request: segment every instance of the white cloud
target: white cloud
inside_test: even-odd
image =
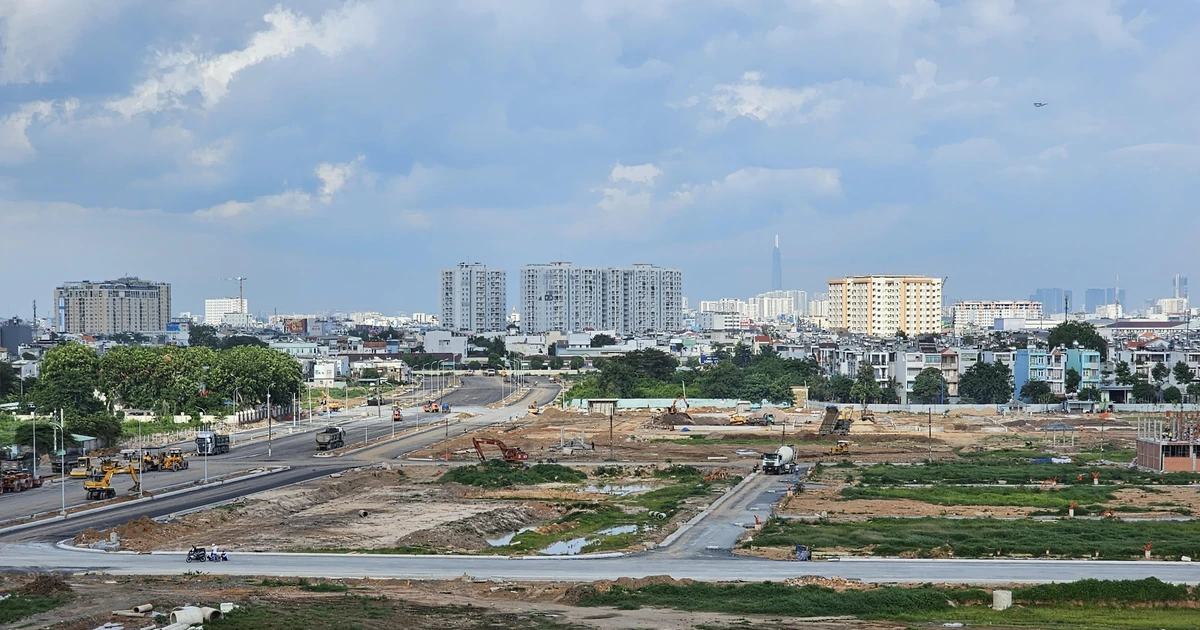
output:
[[[262,18],[271,26],[267,30],[256,32],[245,48],[214,56],[199,55],[188,50],[159,55],[150,77],[133,88],[131,95],[109,101],[107,108],[127,117],[169,109],[186,107],[185,98],[198,92],[205,108],[213,108],[228,92],[230,84],[238,73],[273,58],[287,57],[300,49],[312,47],[326,56],[333,56],[352,46],[373,44],[376,36],[374,13],[369,6],[351,1],[339,9],[326,12],[319,22],[313,23],[309,18],[278,6]]]
[[[1189,171],[1200,169],[1200,144],[1166,143],[1147,143],[1129,146],[1110,151],[1109,155],[1124,161],[1155,169],[1163,167]]]
[[[1069,155],[1068,150],[1063,145],[1058,145],[1058,146],[1047,148],[1039,154],[1039,159],[1043,160],[1062,159],[1067,159]]]
[[[992,138],[971,138],[961,142],[943,145],[935,148],[929,161],[951,165],[962,165],[984,161],[993,161],[1002,158],[1005,153],[1004,148]]]
[[[13,164],[24,161],[32,157],[36,152],[26,132],[34,122],[49,117],[53,114],[54,103],[50,101],[38,101],[23,104],[14,112],[0,120],[0,163]]]
[[[744,72],[741,82],[734,84],[717,84],[708,98],[710,106],[721,115],[721,121],[728,121],[740,116],[746,117],[771,125],[790,123],[803,123],[832,117],[838,110],[839,102],[826,97],[818,86],[799,89],[762,86],[763,73],[756,71]]]
[[[1134,48],[1141,44],[1134,34],[1140,30],[1149,20],[1144,10],[1132,19],[1126,21],[1118,10],[1122,0],[1063,0],[1052,5],[1051,15],[1067,27],[1079,27],[1093,36],[1104,45],[1113,48]]]
[[[311,212],[313,207],[311,194],[296,190],[290,190],[279,194],[263,196],[248,202],[229,201],[204,209],[195,211],[192,215],[198,219],[209,221],[223,219],[262,219],[266,215],[291,215]]]
[[[708,187],[713,193],[740,196],[752,196],[757,194],[782,192],[786,194],[800,196],[827,195],[838,195],[841,191],[839,168],[817,168],[773,169],[754,167],[740,169],[727,175],[722,179],[711,182]]]
[[[966,43],[978,44],[994,38],[1018,36],[1025,32],[1030,22],[1026,16],[1017,14],[1015,0],[970,0],[963,7],[969,17],[971,25],[959,27],[959,39]]]
[[[355,159],[345,163],[321,163],[314,169],[314,173],[322,182],[320,193],[322,202],[329,203],[332,199],[333,195],[343,189],[347,183],[354,178],[359,165],[364,161],[364,156],[358,155]]]
[[[626,166],[619,163],[612,170],[609,177],[609,181],[616,182],[625,181],[653,186],[655,179],[664,172],[653,164],[649,164]]]
[[[117,14],[127,3],[123,0],[100,2],[80,2],[76,0],[0,0],[0,41],[3,45],[0,51],[0,84],[41,83],[52,81],[64,57],[72,51],[80,34],[87,28],[102,24],[107,18]]]
[[[913,91],[912,96],[913,100],[919,100],[929,96],[934,96],[963,90],[970,86],[970,81],[962,80],[947,84],[938,84],[936,80],[937,68],[936,64],[924,58],[918,58],[915,63],[915,73],[902,75],[899,80],[900,85],[907,87],[911,86]]]
[[[234,143],[232,138],[226,138],[195,150],[191,152],[189,158],[192,163],[200,167],[209,168],[222,165],[225,163],[232,152],[234,147]]]

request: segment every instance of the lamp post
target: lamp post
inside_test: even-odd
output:
[[[67,477],[67,472],[65,468],[65,427],[64,412],[60,408],[60,419],[59,423],[50,422],[52,425],[58,429],[61,436],[59,453],[60,457],[60,478],[61,512],[64,520],[67,516],[65,501],[65,484]]]
[[[272,457],[272,418],[270,402],[270,384],[267,388],[266,406],[266,410],[268,422],[268,445],[267,460],[269,461]]]

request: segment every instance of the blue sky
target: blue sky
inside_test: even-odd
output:
[[[644,262],[683,268],[685,295],[693,300],[750,295],[769,289],[772,234],[781,234],[785,287],[819,291],[829,277],[859,273],[917,273],[948,277],[949,298],[1024,298],[1042,286],[1109,287],[1118,273],[1134,304],[1169,294],[1171,273],[1200,276],[1194,248],[1200,237],[1200,109],[1200,3],[1099,0],[776,0],[497,0],[419,2],[307,0],[167,1],[0,0],[0,264],[5,270],[0,315],[28,314],[33,298],[48,313],[53,287],[62,281],[134,275],[174,283],[175,310],[201,310],[203,299],[236,291],[223,277],[243,275],[252,311],[434,310],[437,269],[468,259],[508,269],[513,303],[520,264],[558,260],[616,265]]]

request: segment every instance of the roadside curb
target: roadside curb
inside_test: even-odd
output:
[[[737,494],[740,489],[752,479],[760,473],[752,472],[740,482],[710,504],[703,510],[682,525],[654,548],[658,549],[668,547],[675,542],[678,538],[691,529],[702,520],[731,497]]]
[[[622,552],[612,552],[593,554],[582,554],[570,556],[519,556],[497,555],[439,554],[381,554],[359,553],[265,552],[234,552],[240,555],[259,557],[332,557],[355,558],[397,558],[440,559],[455,558],[477,560],[513,561],[522,560],[542,560],[546,561],[565,560],[612,559],[627,556]],[[55,544],[57,548],[64,551],[107,554],[170,556],[185,556],[188,551],[160,551],[140,552],[124,550],[115,552],[75,546],[70,542],[74,539],[65,539]]]
[[[252,479],[288,470],[291,466],[283,466],[231,478],[182,488],[133,500],[104,505],[71,513],[65,518],[61,515],[53,516],[3,528],[0,528],[0,535],[20,531],[48,523],[56,522],[139,504],[180,495],[215,486]]]

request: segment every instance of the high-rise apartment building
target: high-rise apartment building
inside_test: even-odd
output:
[[[243,320],[248,319],[248,301],[237,297],[206,299],[205,306],[204,325],[211,326],[218,326],[228,323],[232,325],[244,325]]]
[[[953,306],[953,329],[957,335],[969,330],[987,329],[993,326],[996,319],[1005,319],[1016,318],[1037,320],[1042,318],[1042,304],[1034,301],[1008,300],[993,300],[989,301],[958,301]]]
[[[1086,313],[1095,313],[1098,308],[1107,304],[1106,299],[1106,291],[1102,288],[1093,288],[1085,290],[1084,307]]]
[[[779,237],[776,233],[772,258],[772,272],[771,291],[781,291],[783,286],[782,277],[782,271],[781,256],[779,244]]]
[[[456,268],[440,270],[440,325],[455,330],[478,333],[504,331],[506,326],[507,304],[506,271],[490,269],[479,263],[460,263]]]
[[[72,333],[115,334],[123,332],[145,332],[164,331],[171,316],[171,284],[141,280],[135,277],[126,277],[111,281],[97,282],[86,281],[66,283],[55,289],[55,324],[58,332]]]
[[[1041,302],[1044,315],[1051,315],[1062,314],[1066,312],[1065,303],[1069,302],[1071,309],[1077,309],[1078,307],[1073,298],[1073,291],[1059,288],[1041,288],[1036,290],[1034,294],[1030,296],[1030,301]]]
[[[1175,274],[1172,281],[1173,289],[1173,298],[1180,299],[1180,298],[1184,299],[1188,298],[1187,277],[1180,274]]]
[[[681,270],[662,268],[647,264],[636,264],[630,267],[577,267],[568,262],[553,262],[546,264],[525,265],[521,268],[520,289],[522,333],[534,334],[552,331],[575,332],[587,329],[611,330],[623,335],[680,330],[682,326],[682,279]]]
[[[832,328],[842,328],[852,333],[880,337],[891,337],[901,330],[910,335],[942,332],[942,279],[907,275],[880,275],[876,276],[856,276],[828,280],[829,306],[829,323]]]

